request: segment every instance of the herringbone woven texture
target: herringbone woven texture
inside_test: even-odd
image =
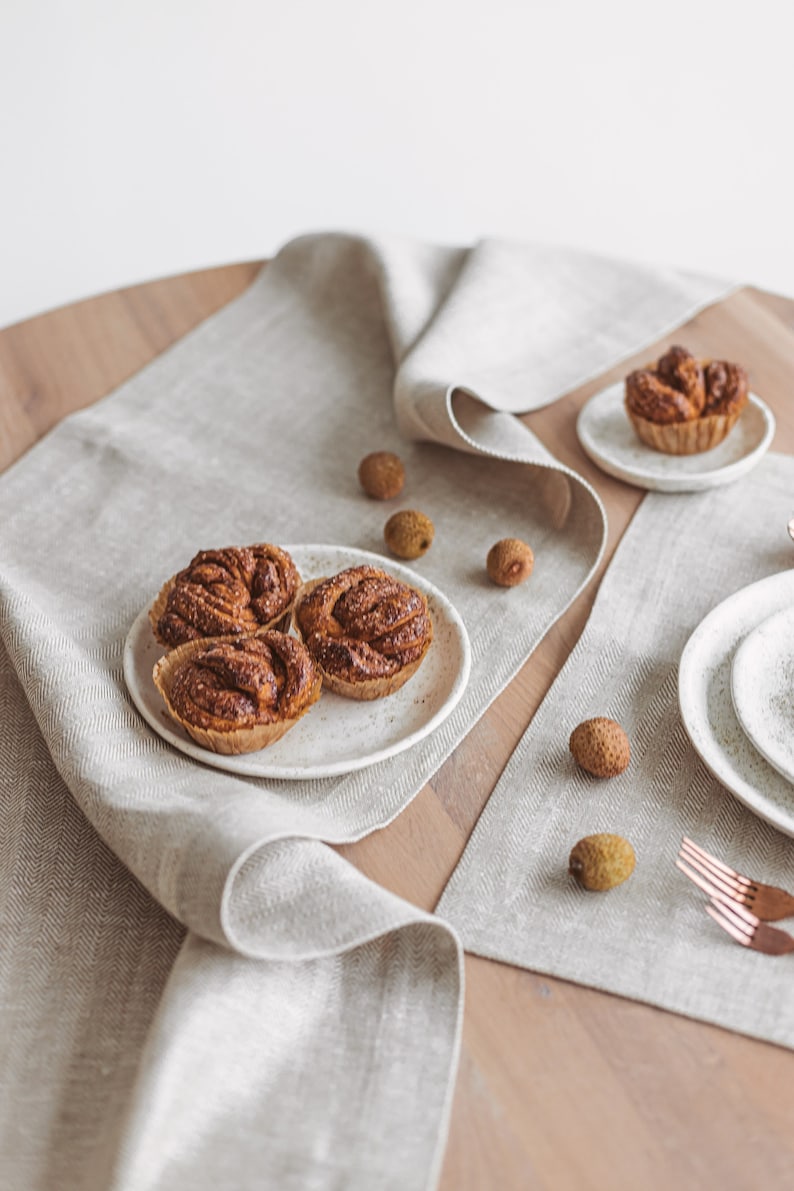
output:
[[[4,907],[15,942],[2,995],[3,1035],[11,1051],[2,1075],[9,1098],[2,1175],[10,1188],[220,1186],[236,1187],[409,1189],[433,1184],[439,1165],[457,1046],[460,1004],[459,952],[449,929],[368,882],[321,842],[352,840],[390,821],[431,775],[586,581],[599,555],[604,529],[599,503],[580,480],[564,472],[511,416],[451,392],[455,382],[504,411],[538,405],[656,336],[722,290],[716,284],[576,257],[490,244],[469,252],[330,236],[308,238],[287,247],[249,292],[100,405],[68,420],[5,476],[0,487],[0,634],[13,670],[1,695],[11,706],[4,838]],[[411,488],[437,523],[437,541],[418,567],[456,602],[473,640],[474,667],[466,697],[442,729],[401,758],[345,778],[268,784],[203,768],[163,744],[137,716],[124,691],[120,662],[127,629],[164,580],[201,548],[259,541],[324,541],[379,550],[384,512],[355,485],[360,456],[386,446],[405,456]],[[531,590],[497,602],[481,576],[485,548],[506,529],[532,540],[541,559]],[[172,969],[181,932],[174,919],[193,931]]]
[[[785,528],[794,488],[794,459],[769,455],[754,472],[735,484],[698,495],[647,496],[614,556],[587,628],[506,768],[436,909],[459,930],[466,950],[628,996],[768,1040],[794,1047],[794,1007],[788,966],[737,946],[704,914],[704,898],[673,866],[682,835],[687,834],[740,870],[783,887],[794,887],[793,842],[747,810],[709,772],[691,746],[678,709],[677,664],[687,639],[703,617],[724,598],[757,580],[789,569],[794,561]],[[606,893],[584,893],[567,874],[568,852],[579,837],[604,830],[624,835],[634,844],[638,865],[627,883]],[[624,774],[609,780],[594,779],[575,766],[568,749],[569,734],[580,721],[594,715],[608,715],[623,724],[631,740],[632,760]],[[794,788],[788,805],[782,806],[794,823]]]

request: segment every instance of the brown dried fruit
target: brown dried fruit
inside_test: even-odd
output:
[[[526,581],[532,573],[534,562],[533,552],[529,545],[517,538],[506,538],[495,543],[489,550],[486,561],[487,572],[492,581],[498,585],[508,587],[516,586]]]
[[[596,717],[582,722],[574,729],[569,742],[570,751],[578,764],[589,773],[602,778],[613,777],[623,772],[629,764],[630,756],[630,744],[625,732],[617,722],[605,717]]]
[[[413,559],[420,557],[429,549],[434,537],[434,527],[432,521],[424,513],[414,510],[404,510],[391,515],[384,528],[384,538],[389,549],[400,558]]]
[[[629,841],[618,835],[607,833],[600,833],[585,837],[577,842],[570,853],[569,862],[569,871],[584,888],[593,891],[604,891],[623,883],[633,872],[636,861],[634,850]]]
[[[405,479],[405,471],[403,463],[397,455],[386,451],[378,451],[368,455],[361,460],[358,470],[359,481],[364,491],[372,498],[382,500],[391,499],[399,495],[403,488]]]

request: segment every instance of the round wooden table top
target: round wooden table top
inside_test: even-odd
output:
[[[440,1182],[443,1191],[516,1191],[528,1188],[610,1191],[684,1188],[789,1188],[794,1179],[794,1056],[789,1051],[614,996],[467,955],[464,1031],[448,1144]],[[262,264],[253,262],[158,281],[87,300],[0,331],[0,470],[8,466],[63,416],[101,398],[248,286]],[[479,814],[527,724],[581,632],[597,588],[595,579],[437,774],[391,826],[339,851],[370,877],[415,904],[431,911],[455,866]],[[794,405],[788,393],[794,373],[794,301],[745,288],[697,315],[679,335],[696,354],[743,360],[755,387],[777,416],[776,451],[794,452]],[[575,413],[586,398],[636,364],[631,360],[525,420],[557,457],[587,478],[600,493],[608,513],[611,534],[604,566],[644,493],[603,474],[584,456],[575,435]]]

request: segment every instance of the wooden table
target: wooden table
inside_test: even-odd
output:
[[[516,1191],[526,1189],[614,1191],[682,1188],[790,1188],[794,1183],[794,1053],[632,1002],[479,958],[467,957],[464,1037],[448,1145],[440,1184],[443,1191]],[[64,415],[103,397],[203,319],[244,290],[261,266],[255,262],[178,277],[108,294],[36,318],[0,332],[0,470],[9,465]],[[503,767],[582,629],[598,584],[594,580],[440,771],[390,827],[340,851],[365,873],[415,904],[432,910]],[[681,340],[697,354],[742,360],[750,370],[753,387],[773,407],[779,421],[774,449],[794,452],[794,302],[747,288],[700,314],[667,342]],[[587,397],[628,370],[626,363],[526,420],[559,459],[585,476],[600,492],[609,515],[611,553],[644,493],[603,475],[584,457],[574,434],[575,413]]]

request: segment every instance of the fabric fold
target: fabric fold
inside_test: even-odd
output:
[[[106,1186],[126,1191],[196,1184],[255,1191],[264,1186],[286,1191],[356,1186],[394,1191],[435,1186],[440,1171],[453,1083],[439,1078],[459,1046],[462,999],[462,959],[453,936],[438,928],[416,923],[391,931],[388,946],[367,943],[345,956],[254,964],[191,935],[177,961],[144,1050],[130,1116]],[[196,1088],[205,1098],[197,1103]]]
[[[558,464],[513,414],[553,399],[583,374],[604,368],[726,290],[722,285],[563,253],[488,243],[469,250],[329,235],[306,237],[287,245],[249,290],[100,404],[67,419],[0,480],[0,633],[18,681],[3,698],[26,698],[50,755],[80,809],[112,851],[163,907],[191,931],[152,1031],[117,1164],[117,1187],[159,1186],[191,1167],[195,1187],[212,1186],[213,1145],[187,1150],[203,1111],[220,1150],[240,1096],[232,1067],[222,1081],[230,1105],[219,1108],[213,1081],[223,1066],[196,1067],[195,1112],[180,1135],[186,1146],[159,1167],[150,1152],[161,1126],[146,1106],[165,1104],[206,1046],[202,1031],[224,966],[238,992],[239,1021],[253,1021],[260,988],[288,999],[299,972],[345,975],[365,963],[358,1010],[361,1033],[393,1055],[389,1021],[406,1046],[403,1075],[414,1061],[425,1071],[421,1108],[403,1088],[403,1121],[421,1114],[423,1129],[402,1136],[402,1182],[372,1169],[353,1146],[344,1186],[426,1186],[434,1177],[457,1054],[460,958],[454,931],[367,880],[327,846],[355,840],[389,823],[429,779],[591,577],[604,545],[605,523],[598,496],[578,476]],[[239,777],[202,767],[168,746],[142,723],[125,693],[121,664],[126,633],[164,581],[201,549],[266,540],[284,545],[321,541],[380,552],[387,509],[362,495],[354,480],[359,459],[374,448],[399,451],[410,479],[404,496],[432,516],[437,530],[432,550],[414,565],[459,609],[472,641],[473,667],[466,695],[441,728],[400,756],[348,775],[292,783]],[[297,1087],[323,1054],[353,1117],[371,1091],[360,1080],[353,1046],[334,1068],[336,1023],[315,1024],[310,1006],[302,1045],[288,1053]],[[340,1159],[307,1147],[310,1136],[333,1138],[318,1106],[291,1138],[272,1140],[286,1188],[288,1159],[320,1186],[340,1185]],[[531,586],[497,600],[482,574],[487,547],[504,535],[526,538],[538,559]],[[403,1009],[381,1020],[383,990],[396,987],[421,1026],[402,1036]],[[262,1101],[277,1091],[243,1071],[253,1116],[264,1131],[250,1158],[265,1145]],[[222,1047],[242,1046],[231,1006]],[[421,1058],[433,1036],[441,1039],[429,1072]],[[385,1064],[368,1068],[378,1085],[388,1077]],[[27,1084],[22,1103],[36,1099]]]

